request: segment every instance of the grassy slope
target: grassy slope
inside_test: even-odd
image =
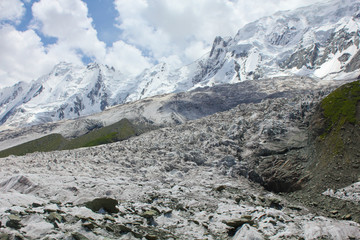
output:
[[[357,105],[360,100],[360,81],[355,81],[344,85],[334,91],[321,101],[321,106],[323,110],[324,116],[328,123],[327,129],[328,131],[335,128],[336,130],[343,126],[346,122],[354,124],[358,124],[360,123],[359,119],[356,119],[356,111]]]
[[[309,174],[310,178],[303,190],[290,194],[304,204],[316,211],[320,210],[324,214],[331,217],[342,218],[350,213],[352,220],[360,222],[360,205],[322,195],[326,189],[338,189],[349,185],[360,180],[360,81],[356,81],[344,85],[334,91],[323,99],[317,111],[314,115],[311,124],[312,129],[310,131],[314,138],[310,140],[310,147],[309,158],[310,164],[307,168],[306,174]],[[330,213],[335,211],[337,213]]]
[[[333,154],[338,155],[344,152],[345,143],[344,138],[341,130],[352,127],[352,126],[359,127],[360,121],[357,117],[357,107],[360,102],[360,81],[356,81],[351,83],[343,85],[330,94],[321,102],[321,106],[324,118],[325,124],[324,129],[324,133],[319,137],[323,142],[332,147]]]
[[[324,178],[321,190],[325,187],[337,188],[346,186],[357,180],[360,172],[357,167],[360,160],[357,156],[360,154],[360,121],[357,109],[360,103],[360,81],[356,81],[344,85],[334,91],[321,101],[321,110],[322,115],[321,119],[323,131],[321,135],[317,137],[316,145],[316,157],[315,162],[316,164],[312,170],[317,177]]]
[[[67,142],[62,149],[73,149],[83,147],[87,147],[110,143],[123,140],[135,135],[139,133],[138,129],[133,125],[132,125],[130,121],[126,119],[122,119],[122,120],[118,122],[108,126],[96,130]]]
[[[46,152],[56,150],[61,148],[61,146],[67,141],[59,134],[51,134],[41,138],[31,141],[25,143],[2,151],[0,151],[0,157],[5,157],[11,155],[17,155],[19,156],[38,151],[41,152]]]
[[[57,150],[76,149],[76,148],[94,146],[123,140],[135,135],[140,134],[144,129],[140,127],[133,125],[128,119],[123,119],[118,122],[113,124],[93,131],[89,133],[74,139],[68,140],[63,137],[59,134],[52,134],[43,137],[20,145],[7,149],[0,152],[0,157],[5,157],[11,155],[24,155],[28,153],[37,152],[45,152]]]

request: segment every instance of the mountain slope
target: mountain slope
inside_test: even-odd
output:
[[[167,63],[161,63],[135,77],[126,77],[116,70],[112,68],[94,63],[84,67],[78,67],[63,63],[57,65],[51,73],[29,84],[20,83],[12,87],[0,91],[0,123],[4,128],[26,126],[65,119],[71,119],[96,113],[116,104],[135,101],[144,98],[161,94],[182,92],[200,87],[268,78],[279,76],[293,76],[297,75],[311,77],[318,79],[354,79],[360,75],[360,3],[355,0],[336,0],[326,3],[321,3],[291,11],[280,12],[248,24],[238,31],[235,37],[231,38],[217,37],[214,41],[211,51],[196,61],[186,66],[176,69],[171,68]]]
[[[0,151],[0,158],[6,157],[10,155],[14,155],[19,156],[35,152],[47,152],[59,150],[66,150],[75,149],[83,147],[97,146],[98,145],[111,143],[123,140],[133,136],[138,135],[149,130],[146,125],[135,125],[125,118],[120,121],[105,127],[99,126],[88,133],[71,139],[65,139],[61,134],[57,133],[50,134],[45,136],[38,139],[33,140],[2,151]]]

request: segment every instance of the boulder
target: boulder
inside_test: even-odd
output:
[[[254,224],[254,221],[253,221],[251,216],[249,215],[244,215],[237,219],[233,219],[225,221],[223,222],[227,225],[233,228],[237,228],[242,227],[242,225],[246,224],[250,224],[250,225]]]
[[[118,205],[118,201],[116,199],[108,198],[98,198],[91,201],[85,203],[85,206],[95,212],[104,212],[104,211],[110,214],[119,212],[119,210],[116,206]]]
[[[73,233],[72,234],[73,239],[78,240],[90,240],[88,238],[81,234],[77,232]]]
[[[55,212],[51,212],[47,218],[47,220],[53,223],[56,222],[60,223],[64,221],[64,219],[60,214]]]
[[[6,223],[6,226],[14,229],[20,229],[22,226],[23,225],[19,222],[21,222],[21,218],[16,215],[9,215],[8,218],[9,219]]]
[[[10,240],[10,235],[5,233],[0,233],[0,240]]]

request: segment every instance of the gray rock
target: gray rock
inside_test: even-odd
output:
[[[11,235],[10,235],[6,233],[0,233],[0,240],[10,240]]]
[[[243,215],[245,216],[242,216],[238,219],[233,219],[225,221],[223,222],[227,225],[234,228],[238,228],[245,224],[250,224],[250,225],[254,224],[254,221],[252,220],[252,216],[248,215]]]
[[[83,223],[82,226],[83,227],[87,230],[91,230],[90,231],[94,229],[96,226],[93,222],[85,222],[87,223]]]
[[[147,218],[151,218],[159,215],[159,212],[155,210],[148,210],[141,214],[142,217]]]
[[[205,156],[204,156],[198,151],[192,151],[188,153],[185,153],[184,156],[184,160],[186,161],[190,161],[195,163],[199,166],[203,165],[207,160]]]
[[[23,225],[19,222],[21,222],[21,218],[15,215],[9,215],[8,217],[8,221],[6,222],[6,226],[14,229],[20,229]]]
[[[38,186],[31,181],[28,177],[21,175],[17,176],[15,176],[1,183],[0,184],[0,188],[1,190],[6,192],[11,190],[12,189],[24,194],[30,193],[31,192],[35,190]]]
[[[118,201],[116,199],[108,198],[98,198],[91,201],[85,203],[85,206],[95,212],[102,212],[104,211],[111,214],[114,213],[118,213],[119,211],[119,210],[116,206],[118,205]]]
[[[236,160],[234,156],[230,155],[224,157],[220,160],[220,164],[224,166],[229,168],[235,165],[236,164]]]
[[[77,232],[73,233],[72,232],[72,236],[74,240],[90,240],[88,238],[81,234]]]
[[[42,204],[34,202],[33,204],[32,202],[32,207],[35,208],[43,206],[42,205]]]
[[[56,222],[60,223],[64,221],[64,219],[60,214],[55,212],[51,212],[47,218],[47,220],[53,223]]]

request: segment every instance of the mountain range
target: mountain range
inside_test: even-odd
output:
[[[20,82],[11,87],[0,89],[0,119],[1,129],[28,126],[65,119],[72,119],[100,112],[112,106],[123,103],[130,102],[161,94],[183,92],[201,87],[217,85],[227,83],[233,84],[247,80],[255,80],[283,76],[304,76],[316,79],[354,79],[360,75],[360,53],[359,49],[360,35],[360,3],[355,0],[344,0],[321,3],[291,11],[279,12],[271,16],[265,17],[246,25],[233,37],[216,37],[210,52],[191,64],[173,70],[167,63],[161,63],[135,77],[126,76],[111,66],[106,66],[96,63],[92,63],[84,67],[66,63],[58,63],[50,73],[28,83]]]
[[[291,11],[281,12],[246,25],[232,38],[216,37],[210,52],[191,64],[175,69],[166,63],[161,63],[135,77],[127,76],[110,66],[93,63],[86,66],[76,66],[70,63],[58,63],[50,73],[29,83],[21,82],[0,91],[0,239],[66,239],[70,240],[141,239],[210,239],[240,240],[245,239],[302,239],[307,240],[330,239],[360,239],[360,79],[359,42],[360,2],[353,0],[337,0]]]

